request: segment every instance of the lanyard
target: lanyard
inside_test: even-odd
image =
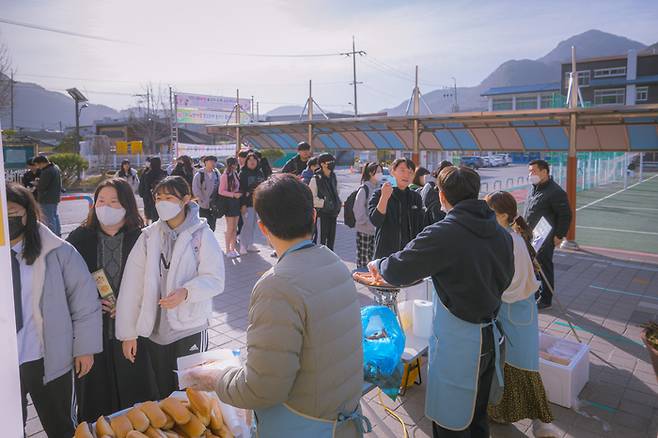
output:
[[[281,261],[287,254],[300,250],[311,247],[316,245],[310,240],[304,240],[294,245],[287,250],[279,257],[279,261]]]

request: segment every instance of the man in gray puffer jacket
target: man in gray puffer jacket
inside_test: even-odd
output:
[[[309,188],[292,175],[273,175],[258,186],[254,195],[254,205],[261,221],[259,225],[279,256],[277,264],[262,276],[252,292],[247,333],[247,355],[245,363],[240,367],[230,366],[217,370],[198,370],[193,375],[198,387],[215,390],[222,401],[237,407],[254,410],[258,421],[258,435],[262,438],[287,437],[329,437],[350,438],[362,436],[369,424],[360,413],[359,404],[363,383],[363,358],[360,307],[355,286],[348,269],[332,251],[311,241],[314,219],[313,199]]]

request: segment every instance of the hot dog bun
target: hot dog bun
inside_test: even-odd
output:
[[[117,436],[111,426],[108,417],[100,416],[96,422],[96,435],[99,437],[108,436],[114,438]]]
[[[126,438],[148,438],[148,436],[139,431],[135,430],[128,432],[128,435],[127,433]]]
[[[177,424],[185,424],[189,422],[192,415],[188,409],[183,405],[179,399],[171,397],[168,397],[160,402],[160,406],[165,413],[172,417]]]
[[[184,432],[187,436],[196,438],[202,436],[207,428],[196,415],[191,414],[190,419],[187,423],[178,425],[178,428]]]
[[[192,410],[206,426],[209,424],[212,409],[210,399],[206,393],[198,391],[191,388],[186,388],[186,394],[190,403],[190,406]]]
[[[74,438],[94,438],[94,437],[91,426],[86,422],[81,422],[76,429],[75,433]]]
[[[143,411],[137,408],[131,408],[126,414],[131,423],[133,427],[136,431],[143,432],[149,428],[150,422],[148,418]]]
[[[153,401],[148,401],[136,406],[146,415],[149,420],[151,426],[156,429],[163,428],[167,423],[167,416],[157,403]]]
[[[167,438],[164,432],[159,429],[156,429],[151,426],[149,426],[149,428],[143,433],[149,438]]]
[[[126,438],[129,432],[134,430],[132,424],[126,415],[120,415],[110,419],[110,424],[112,428],[115,433],[117,438]]]
[[[213,397],[211,400],[211,411],[210,424],[210,428],[216,435],[218,430],[220,430],[224,423],[223,416],[220,409],[219,400]]]

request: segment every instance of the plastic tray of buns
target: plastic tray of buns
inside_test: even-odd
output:
[[[159,402],[151,401],[137,404],[133,407],[107,416],[102,416],[95,422],[91,424],[84,422],[79,424],[73,438],[231,438],[244,436],[246,438],[248,420],[246,411],[241,411],[241,424],[237,428],[234,419],[230,421],[222,412],[222,404],[215,394],[189,388],[184,392],[177,392]]]

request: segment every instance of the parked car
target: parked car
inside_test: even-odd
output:
[[[507,164],[503,158],[497,155],[492,156],[488,157],[491,162],[492,167],[501,167],[507,165]]]
[[[511,154],[505,153],[503,154],[497,154],[497,156],[502,158],[505,162],[505,165],[511,164],[512,163],[512,159],[510,155]]]
[[[460,159],[462,167],[463,166],[470,167],[477,170],[478,169],[482,167],[485,167],[485,164],[483,158],[478,156],[464,156]]]
[[[483,163],[483,167],[490,168],[488,167],[493,167],[493,163],[491,157],[487,156],[483,157],[482,158]]]

